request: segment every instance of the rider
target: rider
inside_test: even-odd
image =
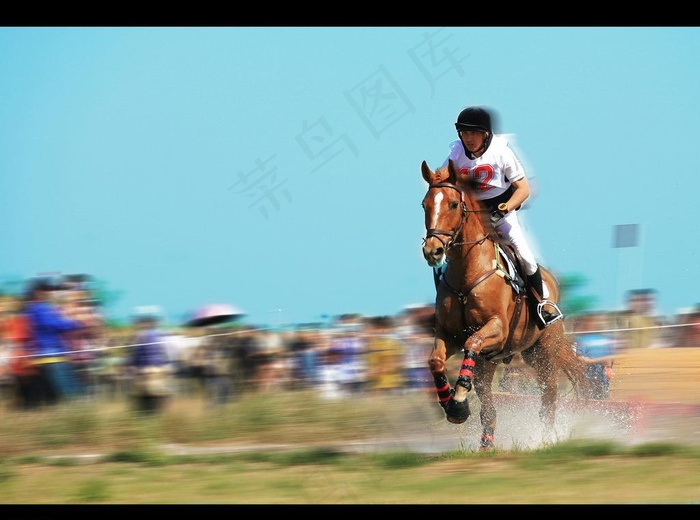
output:
[[[500,237],[512,244],[522,259],[528,284],[534,296],[535,313],[540,320],[539,327],[543,328],[563,318],[563,314],[554,302],[544,299],[541,270],[527,241],[518,219],[517,211],[530,196],[530,188],[523,166],[510,146],[505,136],[493,133],[490,113],[482,107],[469,107],[461,111],[455,124],[459,138],[450,144],[451,151],[443,166],[451,159],[455,166],[459,180],[476,182],[475,197],[484,203],[489,211],[494,228]]]

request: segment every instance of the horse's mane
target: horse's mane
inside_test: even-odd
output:
[[[459,178],[452,162],[439,168],[434,172],[439,182],[448,182],[463,190],[468,195],[474,206],[474,209],[483,209],[482,203],[477,199],[473,195],[480,185],[478,181],[471,176],[467,176],[464,178]]]
[[[469,176],[467,178],[456,183],[460,186],[471,194],[478,188],[479,184],[473,177]]]
[[[453,183],[464,192],[468,208],[468,209],[477,211],[476,215],[481,223],[484,233],[488,233],[492,231],[492,227],[490,223],[488,213],[485,204],[480,200],[475,197],[475,193],[480,184],[477,181],[470,177],[466,179]]]

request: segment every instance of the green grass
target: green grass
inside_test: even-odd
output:
[[[421,398],[397,396],[369,396],[339,401],[323,401],[311,393],[291,392],[279,394],[247,394],[221,408],[209,407],[202,397],[176,399],[157,417],[142,417],[133,413],[127,400],[108,402],[78,402],[30,412],[4,410],[0,430],[0,504],[249,504],[401,503],[550,504],[583,503],[697,503],[700,499],[700,451],[699,447],[655,442],[630,446],[607,441],[570,440],[534,449],[519,448],[481,452],[463,446],[441,453],[419,453],[403,449],[363,453],[343,450],[350,442],[407,435],[410,429],[424,430],[441,416],[432,414],[436,403]],[[229,451],[229,447],[253,447],[244,451]],[[173,451],[172,446],[192,448],[188,451]]]

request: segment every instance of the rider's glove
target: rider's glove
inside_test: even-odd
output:
[[[495,225],[503,218],[508,211],[507,203],[500,203],[490,214],[491,224]]]
[[[490,212],[490,218],[491,224],[495,226],[503,217],[503,214],[497,210],[494,210]]]

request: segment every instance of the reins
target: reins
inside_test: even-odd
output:
[[[475,245],[479,245],[489,238],[489,234],[483,234],[485,235],[481,238],[476,240],[461,242],[455,242],[450,245],[450,247],[460,245],[469,245],[473,244]],[[467,211],[478,212],[483,211],[485,210],[469,210]]]

